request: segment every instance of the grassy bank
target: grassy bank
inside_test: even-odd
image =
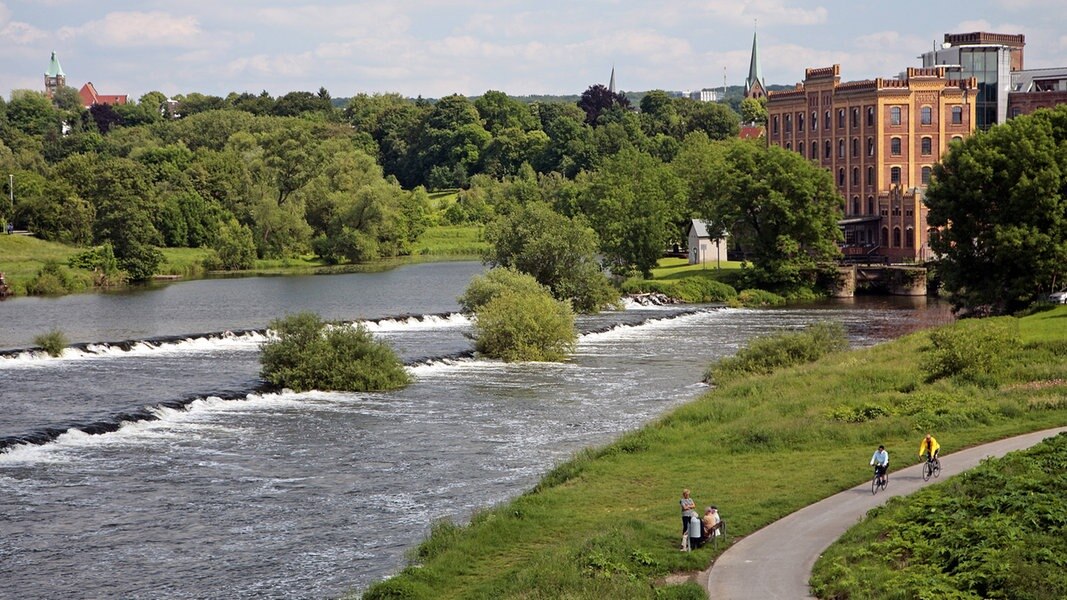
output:
[[[715,503],[729,524],[731,535],[745,535],[787,514],[867,479],[869,453],[882,442],[895,457],[912,457],[922,430],[933,429],[947,451],[1067,422],[1067,405],[1046,400],[1067,388],[1067,306],[1019,321],[1020,347],[998,358],[997,369],[979,385],[957,376],[928,381],[921,364],[931,352],[930,334],[923,332],[867,350],[831,354],[816,363],[734,381],[604,448],[586,451],[551,471],[537,487],[508,503],[475,514],[467,527],[438,522],[430,538],[412,553],[413,564],[396,577],[369,588],[365,598],[704,598],[704,592],[692,583],[668,588],[656,584],[667,574],[705,569],[718,551],[708,546],[690,554],[678,552],[678,498],[683,487],[691,488],[699,506]]]

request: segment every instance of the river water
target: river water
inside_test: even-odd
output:
[[[21,351],[0,356],[0,598],[329,598],[360,590],[404,566],[404,553],[424,537],[435,518],[465,519],[475,510],[502,502],[530,488],[549,469],[582,448],[606,443],[704,392],[700,378],[707,363],[733,353],[753,336],[827,319],[844,323],[855,346],[867,346],[950,318],[944,307],[921,298],[868,298],[772,311],[711,307],[630,308],[581,319],[577,354],[565,364],[505,364],[470,357],[469,320],[458,314],[455,299],[481,265],[463,262],[414,265],[383,273],[290,278],[210,280],[174,284],[155,291],[0,303],[0,348],[27,347],[26,334],[58,327],[83,345],[55,359]],[[259,331],[272,317],[311,309],[332,320],[361,321],[402,355],[416,382],[404,390],[379,394],[262,392],[258,375]],[[155,339],[137,343],[100,343],[134,339]]]

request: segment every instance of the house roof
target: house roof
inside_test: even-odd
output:
[[[62,76],[66,77],[59,62],[55,51],[52,51],[50,63],[48,69],[45,73],[45,76],[50,77]]]
[[[91,82],[86,82],[79,91],[79,94],[85,107],[104,104],[111,105],[123,105],[128,103],[128,95],[109,95],[99,94]]]
[[[740,139],[759,139],[764,137],[765,131],[764,127],[759,125],[742,125],[738,134]]]
[[[699,219],[691,219],[686,228],[686,235],[688,236],[690,232],[694,232],[698,238],[703,238],[712,239],[716,236],[709,235],[708,230],[708,224],[705,220]],[[720,239],[727,236],[726,232],[724,231]]]

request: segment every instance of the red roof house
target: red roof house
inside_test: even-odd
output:
[[[109,95],[99,94],[91,82],[88,82],[78,91],[85,107],[88,108],[94,105],[123,105],[128,103],[128,95]]]

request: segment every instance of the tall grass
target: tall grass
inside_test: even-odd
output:
[[[536,487],[510,501],[478,513],[468,525],[435,529],[429,540],[412,555],[412,564],[394,578],[368,589],[367,598],[638,598],[687,597],[693,587],[666,588],[660,583],[666,574],[704,569],[721,549],[707,546],[689,554],[677,552],[677,499],[682,488],[691,488],[698,505],[716,504],[729,524],[731,535],[745,535],[802,507],[866,480],[869,452],[881,442],[896,456],[912,457],[921,432],[934,420],[943,446],[957,448],[1064,423],[1067,418],[1067,404],[1055,400],[1067,387],[1067,354],[1048,351],[1048,345],[1067,339],[1067,306],[1045,315],[1040,327],[1020,322],[1021,347],[998,368],[997,387],[984,387],[947,378],[927,382],[919,369],[920,357],[932,347],[929,333],[922,332],[866,350],[832,353],[806,366],[737,378],[641,429],[603,448],[580,452],[575,460],[558,465]],[[837,415],[851,411],[864,417],[844,420]]]
[[[429,228],[415,241],[413,255],[448,256],[460,256],[481,257],[489,247],[484,238],[484,227],[480,225],[442,225]]]
[[[60,356],[65,348],[69,345],[69,341],[64,333],[56,328],[46,333],[38,335],[34,339],[34,343],[51,356],[56,357]]]

